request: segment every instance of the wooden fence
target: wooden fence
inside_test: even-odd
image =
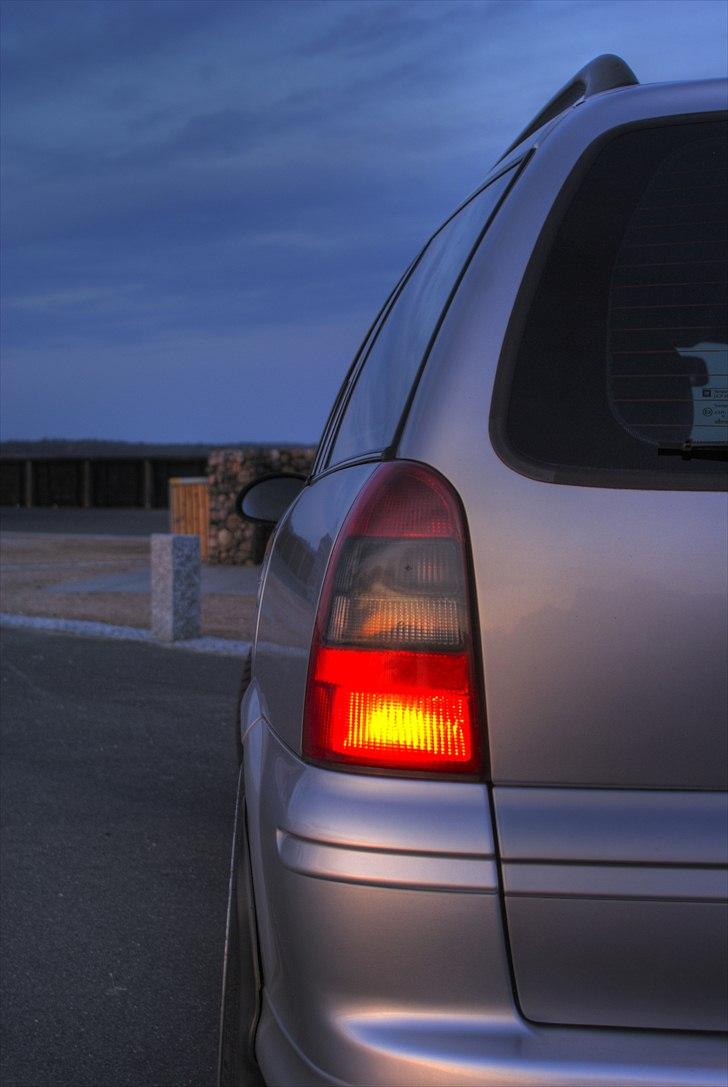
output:
[[[176,477],[169,480],[170,531],[175,534],[197,535],[200,541],[200,552],[202,561],[207,561],[209,544],[209,505],[207,477],[194,477],[186,478]]]

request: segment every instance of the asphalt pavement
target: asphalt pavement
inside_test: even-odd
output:
[[[94,535],[125,535],[146,536],[152,533],[169,533],[169,509],[146,510],[139,508],[101,508],[83,509],[72,507],[38,507],[32,508],[0,507],[0,531],[27,533],[52,533]]]
[[[205,1087],[214,1083],[228,869],[236,777],[232,748],[233,708],[241,666],[235,658],[190,654],[148,645],[6,630],[2,636],[2,1034],[0,1077],[4,1087]]]

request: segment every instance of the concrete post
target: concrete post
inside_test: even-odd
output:
[[[198,536],[162,534],[151,534],[151,592],[152,634],[157,640],[167,642],[200,637],[201,609],[201,571],[199,541]]]

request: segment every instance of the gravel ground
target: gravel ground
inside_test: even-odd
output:
[[[115,625],[148,628],[150,624],[150,596],[144,593],[110,592],[62,592],[63,583],[108,574],[118,574],[147,569],[149,559],[149,538],[111,536],[107,538],[63,535],[47,536],[6,532],[0,535],[0,611],[16,614],[107,622]],[[255,609],[254,595],[242,596],[204,594],[202,605],[203,635],[248,640],[252,639]]]

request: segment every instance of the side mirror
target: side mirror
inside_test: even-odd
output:
[[[262,477],[253,481],[240,492],[235,503],[236,512],[243,520],[268,525],[275,525],[280,519],[301,491],[306,481],[305,477],[297,475],[280,475],[276,474]]]

